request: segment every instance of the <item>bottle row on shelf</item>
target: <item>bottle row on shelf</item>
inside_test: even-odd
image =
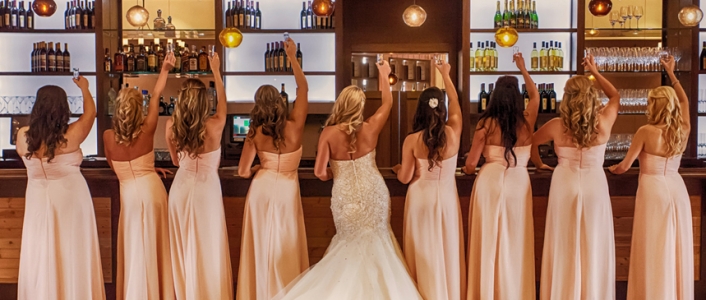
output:
[[[536,9],[536,1],[524,0],[517,0],[517,9],[515,9],[514,1],[510,1],[510,5],[508,9],[508,0],[505,0],[505,4],[504,11],[501,12],[500,1],[497,1],[497,7],[494,19],[494,28],[509,27],[521,29],[534,29],[538,28],[539,21]]]
[[[541,50],[537,49],[536,41],[531,52],[531,71],[560,71],[564,69],[564,53],[560,42],[551,41],[547,42],[543,41]],[[471,43],[470,60],[470,71],[475,72],[498,71],[498,53],[495,42],[486,41],[486,43],[478,42],[478,47],[474,52],[473,47],[473,43]]]
[[[554,84],[541,83],[538,86],[540,97],[540,103],[538,111],[540,113],[556,113],[558,108],[557,101],[557,95],[554,89]],[[484,82],[481,86],[481,91],[478,98],[479,100],[478,112],[482,113],[487,110],[489,103],[492,98],[492,94],[494,90],[494,83],[489,84],[489,89],[486,93]],[[522,86],[522,93],[525,109],[526,109],[530,100],[530,96],[524,83]]]
[[[226,27],[230,28],[234,27],[244,29],[261,29],[262,17],[262,13],[259,6],[259,2],[250,1],[234,0],[229,2],[228,3],[228,7],[225,13]]]
[[[0,29],[30,30],[34,30],[34,13],[32,9],[32,2],[29,2],[28,9],[25,11],[24,5],[24,1],[19,1],[19,9],[16,1],[10,2],[6,0],[5,2],[0,1],[0,16],[3,20],[0,20]]]
[[[142,43],[138,42],[137,51],[135,45],[131,43],[122,45],[122,49],[118,49],[112,59],[108,48],[105,49],[104,65],[104,71],[121,73],[126,72],[131,73],[135,72],[146,73],[158,73],[161,69],[166,55],[170,52],[174,52],[176,61],[171,73],[206,73],[211,71],[210,65],[208,57],[213,50],[213,45],[210,45],[208,51],[204,45],[198,52],[195,45],[191,45],[191,50],[189,50],[189,45],[182,41],[177,40],[175,44],[168,40],[166,46],[157,39],[150,46],[146,46]]]
[[[174,113],[175,105],[178,100],[178,97],[169,97],[169,104],[164,100],[164,96],[162,95],[159,100],[159,116],[170,116]],[[211,114],[215,114],[217,102],[217,93],[215,87],[215,82],[210,81],[207,93]],[[108,115],[110,116],[114,115],[117,95],[117,92],[111,87],[108,93]],[[149,107],[152,96],[148,90],[141,90],[143,102],[143,115],[147,115],[149,111]],[[139,87],[135,85],[134,89],[140,91]],[[125,84],[125,88],[129,88],[129,84]]]
[[[36,96],[0,96],[0,115],[23,115],[30,114],[36,101]],[[83,96],[68,96],[67,99],[69,104],[69,108],[72,114],[81,114],[83,111]]]
[[[73,0],[73,1],[67,3],[66,9],[64,13],[65,29],[70,30],[78,30],[95,29],[95,1],[90,2],[86,1]]]
[[[279,42],[274,42],[270,44],[267,44],[267,49],[264,55],[265,63],[265,72],[292,72],[291,62],[289,58],[287,57],[284,46],[284,41]],[[303,54],[301,51],[300,43],[297,43],[297,47],[296,58],[300,66],[303,68]]]
[[[300,13],[300,29],[331,29],[335,28],[335,9],[331,16],[321,17],[316,15],[313,10],[311,1],[308,1],[308,7],[306,2],[303,2],[302,9]]]
[[[57,42],[55,43],[51,42],[47,43],[45,41],[34,43],[32,52],[31,53],[31,72],[71,72],[71,56],[68,47],[68,43],[64,43],[64,51],[61,50],[61,43]]]

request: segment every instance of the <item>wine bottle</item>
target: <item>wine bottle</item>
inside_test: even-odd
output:
[[[34,12],[32,8],[32,2],[29,2],[28,7],[26,14],[27,29],[32,30],[34,30]]]
[[[308,1],[307,18],[307,29],[314,29],[315,27],[313,21],[314,13],[313,15],[312,5],[311,1]]]
[[[155,47],[153,42],[149,48],[148,47],[147,62],[148,72],[157,72],[157,56],[154,47],[155,49]]]
[[[129,43],[129,47],[128,52],[126,56],[126,64],[125,68],[127,72],[134,72],[135,70],[135,60],[134,45]]]
[[[557,111],[557,101],[556,97],[557,97],[556,93],[554,90],[554,85],[553,83],[549,85],[549,95],[550,107],[551,113],[556,113]]]
[[[503,18],[500,9],[500,5],[501,5],[500,1],[497,1],[497,5],[495,14],[494,19],[494,28],[497,29],[503,27]]]
[[[536,9],[536,1],[532,1],[532,13],[534,26],[532,27],[535,29],[540,28],[538,27],[539,23],[538,15]]]
[[[64,67],[64,60],[63,53],[61,50],[61,43],[57,42],[55,45],[55,54],[56,66],[57,72],[68,72],[71,70],[65,70]]]
[[[510,19],[511,17],[510,12],[508,8],[508,0],[505,0],[503,16],[503,27],[509,27],[510,25]]]
[[[475,57],[473,47],[473,42],[471,42],[470,45],[470,59],[469,57],[470,65],[470,72],[474,72],[475,70]]]
[[[307,29],[308,27],[307,19],[308,17],[307,13],[306,2],[303,2],[302,9],[302,10],[300,13],[301,30],[302,29]]]
[[[559,61],[558,66],[560,71],[564,69],[564,53],[562,49],[562,45],[563,44],[559,43],[558,48],[558,53]]]
[[[252,13],[250,3],[250,1],[246,0],[246,6],[244,15],[245,17],[245,28],[251,28],[251,17]]]
[[[550,97],[549,93],[547,89],[547,85],[545,84],[541,84],[541,88],[542,92],[540,94],[541,103],[540,108],[540,113],[546,113],[550,112]]]
[[[56,58],[54,49],[53,42],[49,42],[47,54],[47,63],[48,71],[51,72],[56,72]]]
[[[71,71],[71,57],[68,48],[68,43],[64,43],[63,61],[64,63],[64,71],[67,72]]]
[[[19,21],[18,19],[19,11],[17,7],[16,1],[13,1],[11,12],[11,27],[14,29],[19,29]]]
[[[80,5],[79,1],[77,1],[75,6],[74,19],[75,29],[79,30],[82,29],[82,19],[83,11]]]
[[[525,28],[529,29],[533,28],[532,24],[531,15],[531,2],[528,0],[527,0],[525,4],[525,17],[524,15],[525,23]]]
[[[284,47],[284,42],[279,42],[279,51],[278,56],[280,68],[279,72],[285,72],[289,71],[287,68],[287,61],[286,53]]]
[[[167,108],[167,115],[171,116],[172,115],[173,115],[175,108],[175,99],[174,97],[170,97],[170,103]]]
[[[485,111],[487,107],[488,99],[489,95],[485,90],[485,83],[484,83],[482,84],[481,85],[481,91],[479,95],[479,105],[478,112],[481,113]]]
[[[164,101],[164,97],[162,96],[160,96],[159,103],[159,115],[162,116],[166,115],[167,113],[167,105]]]
[[[257,29],[261,29],[262,13],[259,7],[259,2],[256,2],[256,6],[255,19],[255,28]]]
[[[266,44],[267,48],[267,49],[264,55],[265,63],[265,72],[270,72],[270,61],[269,57],[270,53],[270,44]]]
[[[476,49],[475,56],[475,70],[476,72],[480,72],[484,71],[483,53],[482,50],[483,46],[482,42],[478,42],[478,48]]]
[[[24,8],[24,1],[20,1],[20,7],[18,13],[18,28],[21,29],[27,29],[26,16],[26,12]]]
[[[246,10],[242,0],[239,2],[238,19],[238,23],[239,21],[238,27],[241,28],[245,28],[245,18]]]
[[[554,41],[549,41],[549,46],[547,52],[547,59],[548,63],[547,70],[550,71],[554,71],[555,69],[555,65],[554,56],[555,52],[554,45]]]
[[[31,72],[36,72],[36,56],[37,44],[35,43],[33,43],[33,49],[30,54],[31,62]],[[1,7],[0,10],[2,9]],[[700,104],[700,101],[699,102]]]
[[[279,43],[271,43],[270,62],[271,60],[271,72],[279,72],[280,70],[279,57],[278,59],[279,53]]]
[[[516,17],[516,24],[517,28],[521,29],[524,28],[525,24],[524,15],[523,3],[522,0],[518,0],[517,6]]]
[[[704,42],[703,43],[703,47],[700,56],[700,69],[702,70],[706,70],[706,41]]]
[[[492,98],[492,96],[494,89],[494,83],[490,83],[489,86],[488,97],[489,101],[488,99],[488,105]]]
[[[526,88],[526,84],[522,84],[522,92],[524,103],[524,109],[527,109],[529,102],[530,101],[529,94]]]
[[[531,53],[531,70],[533,71],[537,71],[539,67],[539,53],[537,50],[537,44],[535,41],[533,44],[533,49]]]
[[[510,0],[509,21],[510,27],[512,28],[516,28],[517,26],[516,21],[516,16],[515,12],[514,1],[512,0]]]
[[[45,42],[41,42],[39,48],[40,46],[39,52],[38,59],[37,57],[39,64],[39,71],[42,72],[47,72],[48,70],[47,56],[47,52]]]
[[[280,95],[282,96],[283,101],[287,104],[289,103],[288,99],[288,95],[285,91],[285,85],[283,82],[281,85],[281,91]]]
[[[232,11],[231,2],[228,2],[227,4],[227,8],[225,12],[226,28],[228,28],[233,27],[232,20]]]
[[[497,49],[497,45],[496,42],[492,42],[494,59],[494,71],[496,71],[498,70],[499,60],[499,53]]]
[[[64,21],[65,29],[69,29],[71,28],[70,24],[69,15],[70,7],[70,2],[67,1],[66,4],[66,8],[64,14]]]
[[[492,71],[492,62],[494,61],[492,56],[491,45],[490,41],[486,41],[485,43],[484,56],[484,69],[490,71]]]
[[[174,46],[174,50],[175,60],[174,68],[172,70],[173,73],[181,73],[182,63],[183,65],[182,58],[180,45],[180,41],[177,40]]]
[[[540,70],[543,71],[547,71],[547,64],[548,66],[547,58],[547,54],[546,43],[544,40],[542,43],[542,47],[540,51]]]
[[[82,23],[81,28],[84,29],[88,29],[90,28],[89,23],[90,15],[90,11],[86,5],[85,6],[85,1],[81,3],[82,11],[82,16],[81,14],[82,19]]]
[[[297,49],[296,58],[301,68],[303,69],[303,54],[300,47],[300,43],[297,43]]]
[[[0,0],[0,29],[6,28],[5,27],[5,6],[4,1]]]

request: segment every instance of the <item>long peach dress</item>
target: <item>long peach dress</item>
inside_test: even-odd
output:
[[[681,156],[666,158],[641,152],[640,157],[640,175],[635,206],[629,273],[627,298],[637,300],[660,299],[689,300],[694,299],[694,263],[692,214],[689,196],[683,180],[678,172]]]
[[[233,299],[233,285],[227,232],[220,179],[218,172],[221,154],[220,149],[210,152],[201,154],[195,159],[184,153],[180,153],[180,166],[171,187],[168,206],[169,212],[171,255],[176,294],[178,300]]]
[[[154,153],[151,152],[131,161],[112,161],[113,168],[120,182],[121,209],[118,227],[117,284],[117,299],[167,300],[175,299],[171,261],[169,238],[167,194],[165,187],[154,169]]]
[[[271,299],[298,276],[309,267],[308,253],[305,228],[299,188],[298,169],[302,153],[302,148],[294,152],[280,155],[262,151],[258,152],[261,168],[256,174],[251,184],[246,200],[244,217],[236,299]]]
[[[92,198],[86,182],[80,170],[83,157],[81,149],[74,152],[56,155],[50,163],[46,158],[23,159],[27,172],[28,178],[20,257],[18,285],[18,300],[37,300],[105,299],[104,285],[95,214]]]
[[[468,256],[469,266],[467,299],[532,299],[536,298],[534,255],[534,235],[532,211],[532,191],[527,166],[529,160],[531,146],[515,147],[516,164],[511,154],[509,158],[510,167],[505,160],[505,147],[488,145],[484,149],[485,163],[480,170],[474,184],[469,211],[469,251]]]
[[[542,262],[540,299],[599,299],[604,300],[615,299],[615,247],[612,209],[606,176],[603,166],[606,143],[586,149],[581,149],[570,147],[555,147],[559,162],[553,174],[549,195]]]
[[[403,239],[405,258],[412,278],[416,281],[420,293],[424,299],[453,300],[460,300],[465,291],[465,264],[463,234],[460,205],[456,186],[455,173],[457,161],[457,156],[444,160],[430,171],[428,159],[416,159],[415,176],[407,192],[404,216]]]

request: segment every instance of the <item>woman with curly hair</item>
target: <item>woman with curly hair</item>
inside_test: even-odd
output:
[[[583,64],[596,80],[596,84],[609,98],[607,105],[603,106],[593,82],[586,76],[575,76],[567,81],[560,109],[560,117],[549,121],[534,134],[532,141],[532,161],[538,169],[552,169],[542,163],[538,149],[538,145],[553,141],[559,163],[552,177],[547,210],[541,274],[540,299],[615,299],[615,247],[611,201],[603,165],[606,146],[620,106],[620,96],[615,87],[598,72],[593,56],[585,58]]]
[[[210,115],[211,104],[207,96],[207,89],[203,82],[197,79],[187,79],[181,86],[173,116],[166,123],[166,138],[173,163],[179,167],[171,187],[168,201],[172,268],[177,299],[233,299],[233,287],[230,256],[220,180],[218,172],[221,155],[221,139],[226,120],[226,96],[220,70],[221,63],[217,53],[209,58],[216,86],[217,96],[217,108],[214,115]]]
[[[297,86],[297,97],[291,113],[288,112],[288,105],[274,86],[262,85],[255,94],[255,106],[252,110],[250,128],[241,157],[238,172],[241,177],[248,178],[254,176],[246,198],[243,226],[236,299],[245,300],[270,299],[309,267],[308,253],[305,228],[299,188],[298,170],[302,152],[302,136],[308,112],[308,84],[296,57],[297,46],[291,38],[285,41],[286,54],[291,63]],[[252,167],[255,156],[259,157],[261,165]]]
[[[174,299],[174,291],[169,244],[169,234],[166,190],[156,171],[166,175],[165,170],[154,168],[154,137],[158,122],[159,99],[166,85],[168,74],[175,62],[174,54],[170,53],[166,57],[151,98],[147,115],[143,114],[143,96],[135,89],[127,88],[121,89],[117,97],[115,113],[112,119],[113,129],[106,131],[103,136],[106,158],[120,181],[121,210],[118,227],[117,280],[116,293],[117,299]]]
[[[678,172],[682,154],[686,148],[690,130],[689,105],[687,94],[674,74],[675,60],[671,56],[661,62],[671,80],[673,88],[668,86],[659,87],[649,92],[647,111],[648,124],[640,128],[633,137],[631,146],[625,158],[620,164],[610,167],[612,173],[621,174],[627,171],[637,158],[640,162],[640,174],[635,206],[627,295],[627,299],[672,299],[679,300],[694,299],[694,268],[692,215],[690,199],[684,181]]]
[[[80,88],[83,98],[83,113],[76,122],[68,123],[71,115],[66,92],[58,86],[44,86],[37,91],[36,101],[32,109],[29,126],[21,128],[17,135],[17,153],[21,155],[27,170],[26,202],[22,233],[18,283],[18,299],[105,299],[104,286],[96,221],[92,198],[86,182],[80,170],[83,156],[80,146],[90,133],[96,116],[96,109],[87,78],[80,77],[73,82]]]

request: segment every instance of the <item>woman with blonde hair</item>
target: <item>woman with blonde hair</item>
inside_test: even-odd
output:
[[[174,291],[169,244],[169,230],[167,204],[167,192],[156,170],[165,175],[167,171],[154,168],[154,135],[158,124],[159,100],[165,88],[168,74],[175,62],[174,54],[170,53],[166,58],[153,92],[148,108],[148,113],[144,117],[142,95],[135,89],[125,88],[120,91],[117,98],[115,113],[112,119],[113,129],[105,131],[103,139],[107,161],[115,172],[120,182],[121,210],[118,227],[117,281],[116,294],[117,299],[174,299]]]
[[[365,93],[358,86],[349,86],[342,91],[333,107],[333,111],[320,137],[314,174],[323,181],[334,179],[331,202],[331,207],[336,228],[336,233],[322,260],[274,299],[421,299],[413,281],[406,268],[398,245],[390,228],[390,199],[389,192],[375,162],[375,150],[380,132],[387,121],[392,105],[392,95],[389,82],[390,67],[387,62],[376,63],[379,70],[379,86],[382,93],[382,106],[369,118],[364,120]]]
[[[173,163],[179,167],[170,190],[169,203],[170,245],[174,282],[177,299],[233,299],[233,287],[230,256],[221,187],[218,171],[221,155],[221,139],[226,120],[226,96],[220,70],[221,64],[218,54],[214,53],[209,59],[217,92],[217,108],[214,115],[210,115],[212,105],[207,96],[207,89],[203,82],[197,79],[187,79],[181,86],[173,117],[166,122],[166,138]]]
[[[694,268],[692,215],[690,199],[683,180],[678,172],[682,154],[686,147],[690,130],[689,107],[687,94],[674,74],[675,60],[671,56],[662,62],[674,88],[667,86],[659,87],[649,92],[647,112],[648,124],[642,127],[636,132],[625,158],[620,164],[609,167],[612,173],[621,174],[627,171],[638,158],[640,162],[640,170],[639,183],[636,197],[629,271],[627,299],[674,299],[679,300],[694,299]]]
[[[559,163],[552,177],[547,210],[545,235],[542,259],[540,299],[615,299],[615,247],[611,201],[603,165],[606,146],[620,106],[620,95],[613,85],[598,72],[593,56],[584,58],[583,66],[595,77],[596,85],[586,76],[575,76],[567,81],[560,109],[560,117],[549,121],[533,135],[531,158],[537,169],[552,169],[544,165],[539,155],[538,146],[553,140]],[[601,88],[610,100],[604,107],[600,100],[597,88]]]
[[[308,253],[305,228],[299,188],[298,170],[302,152],[302,136],[308,112],[308,84],[296,57],[297,46],[291,38],[285,41],[285,50],[292,67],[297,87],[297,97],[291,113],[288,112],[288,105],[274,86],[262,85],[255,94],[255,106],[251,113],[250,127],[241,157],[238,172],[241,177],[248,178],[254,176],[247,195],[244,214],[236,299],[248,300],[270,299],[309,267]],[[251,167],[256,156],[260,159],[260,165]]]

